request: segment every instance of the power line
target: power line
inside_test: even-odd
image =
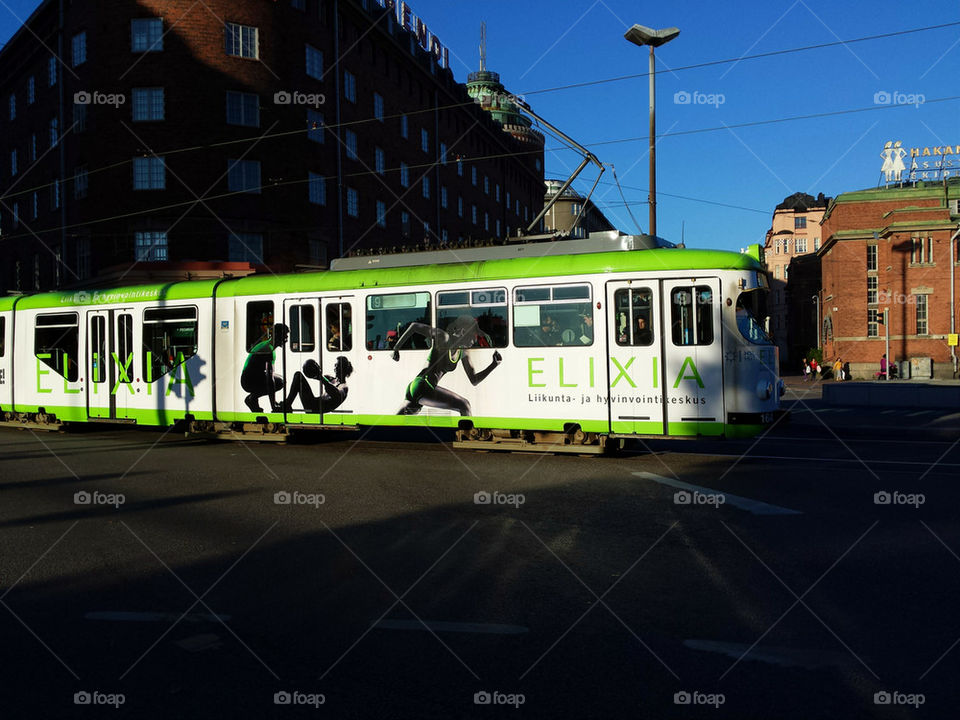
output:
[[[687,70],[740,62],[740,61],[764,58],[869,41],[951,27],[960,25],[960,21],[918,28],[831,42],[737,57],[733,58],[705,62],[661,70],[655,70],[655,74],[670,73]],[[521,93],[525,96],[598,85],[640,78],[644,78],[650,76],[648,72],[621,76],[592,81],[587,81],[537,90]]]

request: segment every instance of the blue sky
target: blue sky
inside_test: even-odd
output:
[[[498,71],[510,91],[524,95],[534,110],[616,167],[635,217],[646,231],[648,91],[646,77],[554,92],[536,92],[544,89],[647,71],[647,51],[625,42],[622,35],[631,24],[681,28],[680,37],[658,50],[657,102],[658,156],[658,234],[679,242],[683,226],[688,246],[734,249],[763,240],[775,204],[796,191],[831,195],[877,185],[885,141],[901,140],[906,147],[960,144],[960,100],[893,107],[874,104],[876,93],[913,95],[928,101],[960,94],[956,80],[960,66],[960,25],[890,38],[688,70],[670,70],[694,64],[960,21],[960,4],[945,0],[828,2],[815,0],[661,3],[638,3],[631,0],[453,2],[449,0],[410,0],[411,7],[451,50],[451,67],[460,82],[478,66],[480,22],[488,23],[488,68]],[[636,230],[607,171],[594,196],[615,225],[628,232]],[[6,40],[38,3],[33,0],[0,0],[0,41]],[[580,159],[572,150],[551,150],[546,157],[546,176],[565,178]],[[876,110],[751,127],[731,127],[741,123],[859,109]],[[588,169],[576,186],[587,193],[596,172]],[[677,92],[716,102],[675,103]],[[643,138],[632,142],[592,145],[627,138]],[[710,132],[683,134],[707,128],[720,128]],[[559,142],[548,140],[548,148],[560,148]]]

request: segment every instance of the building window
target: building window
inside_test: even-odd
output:
[[[12,228],[18,228],[20,219],[19,208],[19,202],[14,202],[12,206]]]
[[[295,9],[302,11],[306,11],[306,0],[291,0],[291,6]]]
[[[258,59],[258,28],[228,22],[225,23],[226,55],[249,59]]]
[[[775,254],[780,254],[781,252],[781,244],[779,240],[778,240],[774,242],[775,250]]]
[[[878,304],[878,278],[874,276],[869,276],[867,279],[867,304]]]
[[[795,225],[795,229],[806,229],[806,217],[794,217]]]
[[[382,122],[384,121],[384,99],[379,93],[374,93],[373,99],[374,101],[374,117],[378,120]]]
[[[429,199],[430,197],[430,181],[429,177],[423,177],[422,182],[422,193],[424,198]]]
[[[87,105],[74,104],[72,112],[73,126],[73,132],[78,133],[86,131],[87,127]]]
[[[441,207],[445,209],[448,207],[448,188],[444,186],[445,187],[441,187]]]
[[[386,207],[386,202],[378,200],[376,204],[377,221],[377,225],[382,228],[387,228],[386,217],[387,210]]]
[[[351,102],[356,103],[357,92],[356,81],[356,76],[348,71],[344,71],[344,98]]]
[[[880,314],[878,309],[867,309],[867,337],[879,337],[879,320]]]
[[[48,128],[49,132],[49,143],[51,148],[56,147],[59,141],[59,127],[58,118],[54,117],[49,122]]]
[[[813,248],[814,252],[818,251],[820,249],[821,245],[821,240],[819,237],[815,237],[813,241]],[[832,323],[831,326],[832,328]]]
[[[869,245],[866,247],[867,259],[867,271],[876,271],[878,266],[877,255],[878,250],[876,245]]]
[[[320,80],[323,80],[323,55],[322,51],[308,44],[305,46],[306,62],[306,74],[310,77]]]
[[[228,251],[228,259],[232,262],[246,262],[254,264],[263,264],[263,236],[261,233],[239,232],[241,233],[232,233],[229,238]]]
[[[402,187],[409,187],[409,169],[406,163],[401,162],[400,167],[400,183]]]
[[[131,46],[132,52],[155,52],[163,50],[163,23],[162,18],[148,18],[146,19],[132,19],[131,24]]]
[[[928,295],[916,295],[916,329],[917,335],[928,335]]]
[[[35,76],[28,77],[27,88],[27,100],[29,106],[35,103],[36,97]]]
[[[52,57],[48,59],[48,86],[51,87],[56,85],[58,77],[57,57]]]
[[[478,174],[476,166],[471,167],[471,176],[473,186],[478,186]]]
[[[421,147],[423,152],[429,153],[429,132],[425,129],[421,129]]]
[[[501,187],[499,183],[498,182],[495,186],[495,200],[500,203],[501,197]]]
[[[164,121],[164,88],[160,88],[133,88],[132,93],[133,121],[137,122],[152,121]]]
[[[135,246],[135,259],[139,262],[152,262],[165,261],[168,259],[167,248],[167,233],[163,232],[134,232]]]
[[[464,205],[462,196],[458,196],[458,216],[463,219],[464,213]]]
[[[10,172],[11,176],[17,175],[18,171],[18,158],[17,149],[12,149],[10,155]]]
[[[402,115],[400,118],[400,134],[402,138],[408,138],[409,126],[408,119],[406,115]]]
[[[34,191],[32,194],[32,218],[37,220],[39,213],[39,199],[38,192]]]
[[[71,48],[72,64],[75,68],[85,62],[87,58],[86,33],[82,32],[73,36]]]
[[[490,227],[489,218],[489,213],[485,212],[484,215],[484,229],[485,231],[489,231]]]
[[[441,164],[446,164],[447,160],[447,144],[440,142],[440,160]]]
[[[159,157],[138,157],[133,159],[134,190],[160,190],[165,189],[165,166],[164,159]]]
[[[88,190],[88,171],[86,166],[80,166],[75,169],[73,197],[76,199],[86,198]]]
[[[54,180],[50,187],[50,204],[51,210],[57,210],[60,206],[60,184],[59,179],[54,179]]]
[[[358,191],[352,188],[347,188],[347,213],[350,217],[359,218],[359,196]]]
[[[473,205],[472,208],[471,219],[472,217],[472,222],[475,226],[478,222],[478,209],[476,205]]]
[[[259,161],[247,160],[228,160],[228,189],[231,191],[257,194],[261,193],[261,165]]]
[[[9,120],[13,121],[16,117],[16,94],[10,94],[8,103],[9,111]]]
[[[933,237],[915,237],[911,239],[911,264],[933,264]]]
[[[501,236],[501,222],[498,218],[498,220],[496,220],[496,233],[495,233],[498,238]]]
[[[260,127],[259,104],[259,95],[232,91],[226,91],[226,120],[227,124],[252,127]]]
[[[489,176],[484,176],[484,193],[487,195],[491,194],[490,193],[490,183]]]
[[[462,159],[457,158],[457,173],[459,177],[463,177],[463,163]]]
[[[33,133],[30,138],[29,151],[29,157],[30,161],[36,161],[37,157],[37,137],[35,133]]]
[[[796,251],[799,255],[807,252],[807,238],[796,238]]]
[[[90,275],[90,242],[89,237],[81,237],[76,240],[76,272],[79,279],[87,279]]]
[[[379,147],[375,147],[375,169],[377,173],[383,175],[385,172],[385,154],[383,149]]]
[[[326,205],[326,187],[325,178],[316,173],[308,172],[309,199],[310,203],[320,205]]]
[[[347,159],[358,160],[358,152],[357,137],[356,133],[350,130],[345,130],[346,150]]]
[[[324,143],[324,115],[319,111],[307,109],[307,138],[312,141],[320,144]]]

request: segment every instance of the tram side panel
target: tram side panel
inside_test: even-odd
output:
[[[18,310],[14,341],[15,349],[14,365],[17,369],[16,411],[23,413],[42,413],[55,416],[62,422],[86,422],[85,376],[82,370],[82,351],[84,336],[80,308],[66,306],[55,308]]]

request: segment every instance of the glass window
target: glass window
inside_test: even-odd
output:
[[[90,317],[89,362],[90,376],[93,383],[104,383],[107,379],[107,345],[106,318],[102,314]]]
[[[868,245],[866,249],[867,255],[867,271],[877,271],[877,245]]]
[[[880,314],[878,309],[868,309],[867,328],[867,337],[879,337],[879,322]]]
[[[806,229],[806,217],[795,217],[795,229]]]
[[[347,188],[347,214],[352,217],[356,218],[359,217],[359,195],[357,190],[352,188]]]
[[[358,141],[357,134],[350,130],[345,130],[346,150],[346,155],[348,159],[354,160],[358,160]]]
[[[159,157],[135,157],[133,161],[134,182],[133,186],[135,190],[165,189],[165,168],[164,159]]]
[[[88,187],[88,171],[86,166],[80,166],[75,169],[74,182],[74,199],[81,199],[87,197]]]
[[[428,153],[429,151],[429,132],[425,129],[421,129],[421,145],[423,152]]]
[[[796,251],[799,255],[807,252],[807,238],[796,238]]]
[[[260,127],[259,104],[259,95],[232,91],[226,91],[226,123],[234,125],[256,127]]]
[[[317,173],[309,172],[308,175],[309,200],[311,204],[326,205],[326,187],[325,178]]]
[[[654,343],[654,321],[652,299],[652,292],[649,287],[618,289],[614,295],[614,309],[617,344],[621,346],[648,346]]]
[[[27,89],[27,100],[29,106],[35,103],[36,97],[36,86],[35,77],[32,76],[28,78]]]
[[[229,238],[228,257],[231,262],[246,262],[256,264],[263,264],[263,237],[262,233],[240,232],[231,234]]]
[[[375,169],[377,173],[383,175],[385,172],[385,154],[383,149],[379,147],[375,147]]]
[[[374,117],[379,121],[383,122],[384,118],[384,99],[379,93],[374,93]]]
[[[164,88],[132,88],[132,119],[137,122],[146,121],[164,121]]]
[[[402,115],[400,119],[400,133],[402,138],[408,138],[408,119],[406,115]]]
[[[72,109],[73,129],[74,133],[78,133],[86,131],[87,127],[87,105],[74,104]]]
[[[144,19],[132,19],[131,24],[131,46],[132,52],[155,52],[163,50],[163,25],[162,18],[146,18]]]
[[[874,276],[869,276],[867,279],[867,304],[876,304],[878,301],[878,278]]]
[[[143,354],[142,367],[145,380],[149,383],[170,372],[196,354],[198,333],[197,308],[192,307],[161,308],[145,309],[143,319]]]
[[[229,22],[225,24],[226,48],[226,55],[252,59],[258,58],[258,28]]]
[[[928,295],[916,295],[916,317],[917,335],[928,335]]]
[[[5,354],[5,332],[6,318],[0,316],[0,357],[3,357]]]
[[[760,305],[761,301],[765,304],[765,292],[761,290],[754,290],[741,293],[736,303],[736,319],[738,330],[745,339],[754,344],[773,344],[771,340],[764,329],[759,319],[766,315]]]
[[[306,46],[306,74],[309,76],[319,80],[323,80],[323,55],[322,51],[308,44]]]
[[[228,189],[231,191],[257,194],[261,193],[261,167],[259,161],[249,160],[228,160]]]
[[[427,292],[408,293],[368,296],[366,302],[366,344],[368,350],[392,350],[408,326],[413,322],[431,326],[431,295]],[[413,333],[402,349],[428,349],[431,345],[430,339],[418,333]]]
[[[349,101],[355,103],[357,95],[357,79],[355,75],[348,71],[344,71],[344,97]]]
[[[409,187],[409,168],[405,162],[401,162],[400,169],[400,183],[402,187]]]
[[[429,199],[430,197],[430,181],[429,177],[423,177],[422,182],[422,193],[424,198]]]
[[[117,347],[120,366],[117,377],[118,381],[128,383],[132,382],[132,377],[134,365],[133,357],[133,318],[131,314],[125,313],[118,316],[118,328]]]
[[[382,228],[386,228],[387,224],[386,216],[387,214],[386,202],[379,200],[376,203],[377,225]]]
[[[437,294],[437,328],[445,330],[460,316],[467,315],[475,318],[482,334],[477,339],[477,347],[487,347],[502,348],[508,346],[508,326],[507,293],[505,289],[484,289],[480,290],[443,292]]]
[[[79,376],[78,349],[78,332],[79,318],[77,312],[37,315],[35,327],[35,355],[45,364],[69,381],[76,381]]]
[[[48,86],[53,86],[57,83],[58,75],[57,57],[52,57],[48,59]]]
[[[327,350],[333,352],[350,351],[352,347],[352,310],[350,304],[346,303],[329,304],[326,309],[327,339]]]
[[[253,301],[246,304],[246,351],[248,352],[256,345],[271,337],[274,324],[274,303],[270,301]]]
[[[673,344],[678,346],[709,345],[713,343],[714,336],[713,325],[713,291],[707,286],[690,286],[671,290],[671,315]]]
[[[593,310],[590,285],[566,285],[519,288],[515,290],[514,319],[514,344],[519,347],[574,346],[592,345],[594,337],[593,324]]]
[[[73,36],[71,48],[72,64],[75,67],[80,65],[85,62],[87,58],[86,45],[86,35],[84,31]]]
[[[135,246],[135,259],[139,262],[148,262],[165,261],[168,259],[167,252],[167,232],[134,232]]]
[[[302,304],[291,306],[289,315],[290,347],[291,352],[312,352],[316,349],[315,314],[313,305]]]

